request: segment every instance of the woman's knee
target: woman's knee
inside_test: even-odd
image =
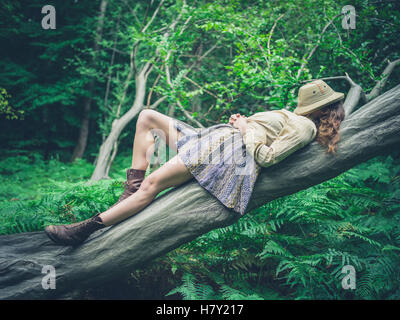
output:
[[[137,122],[137,126],[141,126],[149,128],[151,128],[154,123],[154,120],[158,112],[154,110],[148,109],[143,109],[139,114]]]
[[[158,180],[155,176],[150,174],[149,176],[144,179],[140,186],[139,190],[146,194],[150,197],[154,197],[161,191],[160,189],[160,185]]]

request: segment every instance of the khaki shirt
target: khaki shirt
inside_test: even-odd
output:
[[[297,150],[303,147],[312,141],[315,137],[317,132],[317,128],[312,120],[306,117],[297,115],[289,111],[284,109],[257,113],[247,118],[247,128],[243,138],[247,150],[251,153],[258,164],[263,167],[267,167],[279,162]]]

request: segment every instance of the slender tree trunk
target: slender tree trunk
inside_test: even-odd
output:
[[[72,162],[78,158],[82,158],[86,148],[88,138],[90,121],[90,116],[92,101],[92,97],[86,97],[84,101],[83,113],[82,116],[78,140],[70,160]],[[89,92],[93,92],[94,82],[95,81],[91,81],[89,85]]]
[[[92,95],[94,87],[94,81],[93,79],[89,82],[88,89],[89,95],[85,99],[78,140],[70,160],[72,162],[77,158],[82,158],[83,155],[86,149],[89,131],[90,119],[90,114],[93,102]],[[95,39],[93,44],[93,48],[95,52],[95,55],[91,64],[95,64],[96,60],[96,54],[99,48],[98,43],[101,41],[104,22],[104,18],[108,1],[106,0],[102,0],[100,4],[98,20],[97,24],[96,33]]]
[[[112,162],[112,151],[117,142],[119,136],[128,123],[143,109],[145,104],[144,102],[146,90],[147,79],[153,68],[153,63],[152,59],[148,60],[139,72],[135,62],[138,48],[140,40],[138,40],[133,45],[130,55],[130,69],[124,84],[123,94],[117,109],[116,119],[113,121],[111,131],[106,139],[102,144],[96,161],[96,166],[90,180],[99,180],[107,177],[107,173]],[[136,94],[134,103],[130,110],[120,118],[121,109],[128,91],[131,78],[135,75]],[[182,10],[169,26],[163,36],[164,38],[168,38],[173,30],[174,30],[181,17],[187,1],[183,0]],[[161,0],[158,5],[153,14],[141,31],[145,35],[148,28],[149,28],[162,7],[164,0]],[[185,22],[183,27],[181,28],[180,35],[182,34],[191,18],[190,16]],[[167,97],[162,97],[149,108],[154,108]],[[158,47],[153,58],[157,57],[159,58],[160,51]],[[167,55],[170,56],[172,51],[170,50]],[[207,54],[215,48],[214,46]]]
[[[97,160],[95,169],[90,179],[96,181],[107,177],[107,168],[112,154],[113,148],[119,137],[122,131],[135,116],[143,109],[146,90],[147,75],[146,77],[143,69],[136,77],[136,94],[135,99],[133,105],[128,112],[124,114],[121,118],[114,120],[112,124],[111,132],[101,146]]]
[[[112,153],[110,157],[110,159],[107,165],[105,174],[106,178],[109,178],[109,173],[112,163],[114,160],[118,150],[118,140],[114,143]]]

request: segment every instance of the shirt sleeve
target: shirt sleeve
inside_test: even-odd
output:
[[[283,128],[277,137],[270,146],[266,145],[265,133],[260,132],[260,129],[256,130],[254,126],[250,125],[249,124],[243,137],[243,138],[247,151],[251,153],[257,163],[263,167],[268,167],[281,161],[288,156],[309,143],[313,140],[316,134],[316,130],[315,126],[307,123],[290,120]]]

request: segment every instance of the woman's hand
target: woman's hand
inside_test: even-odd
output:
[[[241,116],[238,112],[237,114],[235,114],[231,115],[229,120],[229,124],[232,124],[233,125],[236,120]]]
[[[236,115],[231,115],[230,120],[229,118],[229,123],[233,125],[233,126],[241,131],[242,135],[246,132],[247,124],[247,119],[245,116],[238,114],[234,114]]]

